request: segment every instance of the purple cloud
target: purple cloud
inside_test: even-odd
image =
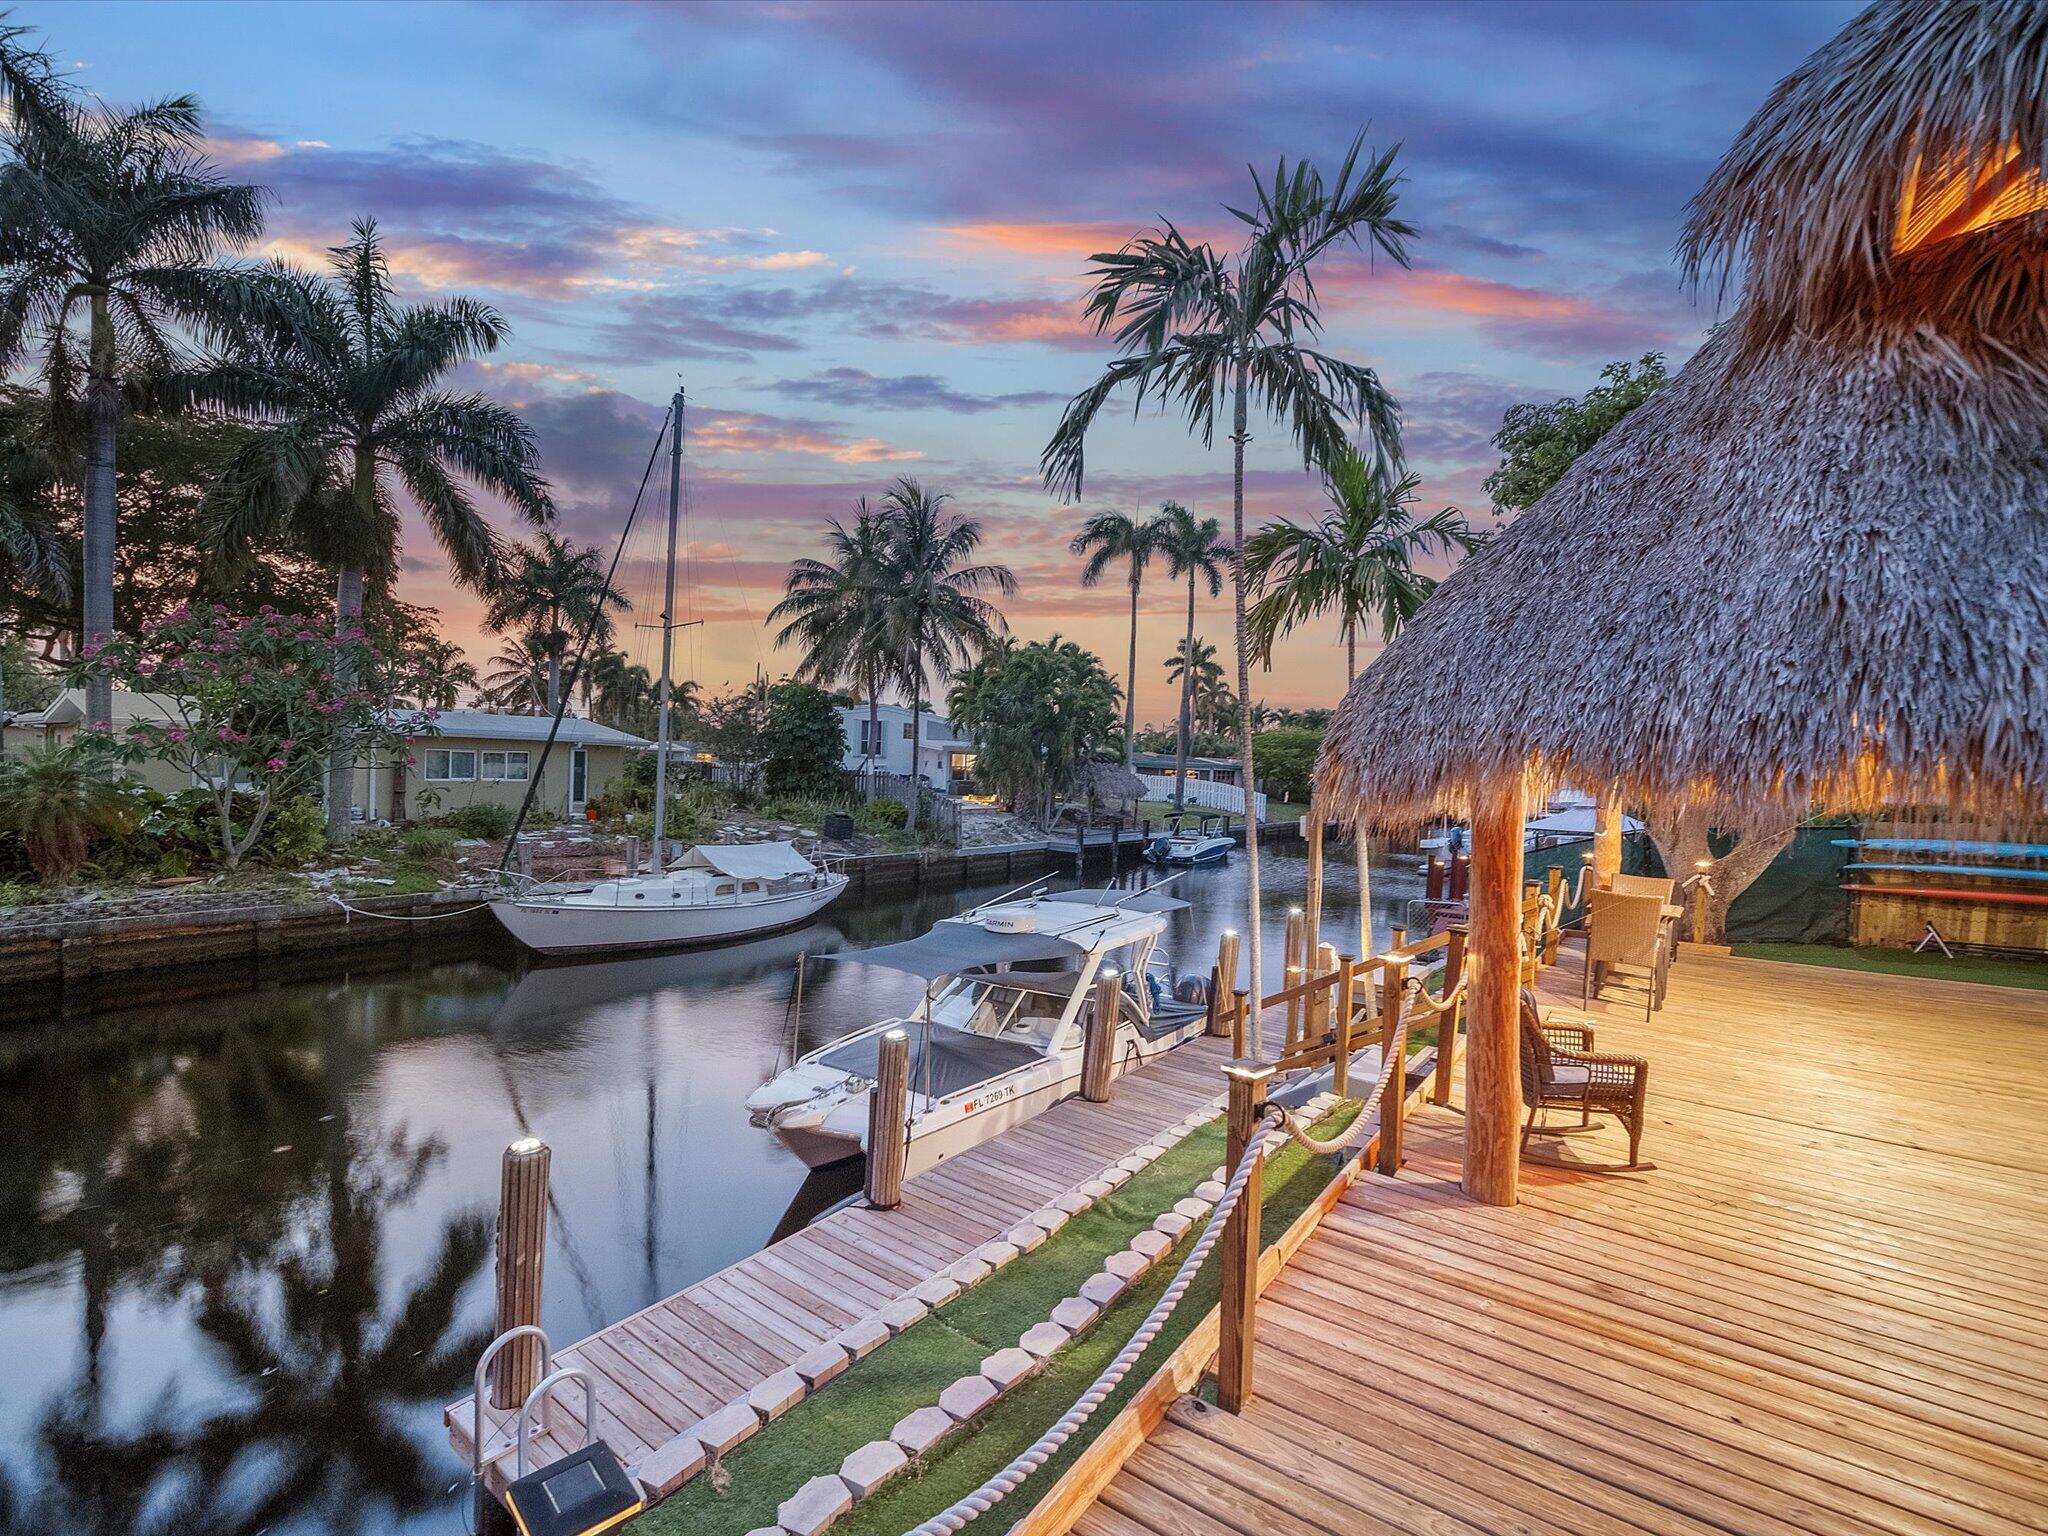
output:
[[[915,374],[884,378],[853,367],[834,367],[802,379],[781,379],[765,386],[769,390],[795,398],[846,407],[898,410],[933,409],[959,414],[976,414],[1016,406],[1036,406],[1060,403],[1065,397],[1051,391],[1029,391],[992,395],[977,395],[955,390],[934,374]]]

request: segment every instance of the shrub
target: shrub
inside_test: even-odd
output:
[[[45,884],[66,884],[85,863],[95,834],[128,833],[139,818],[138,801],[114,775],[110,755],[86,742],[34,746],[19,757],[0,761],[0,820],[21,839],[30,865]]]
[[[878,835],[887,831],[903,829],[907,826],[908,815],[906,806],[894,800],[878,799],[864,803],[854,813],[854,820],[860,831]]]
[[[464,837],[500,841],[510,835],[515,815],[510,809],[493,802],[478,801],[457,808],[443,817],[442,824]]]
[[[419,826],[406,830],[400,842],[405,855],[416,860],[429,861],[443,857],[452,849],[457,837],[456,829],[446,826]]]
[[[786,796],[773,798],[764,802],[759,809],[762,816],[767,819],[814,827],[819,826],[830,807],[819,799]]]
[[[25,904],[29,897],[29,888],[20,882],[9,880],[0,881],[0,909],[15,907]]]
[[[787,680],[770,688],[762,731],[765,787],[773,794],[816,798],[832,793],[839,785],[846,746],[841,721],[830,695],[813,685]]]
[[[318,799],[311,796],[294,796],[280,802],[272,811],[253,853],[260,861],[273,867],[297,867],[320,855],[326,846],[326,833],[323,809]]]

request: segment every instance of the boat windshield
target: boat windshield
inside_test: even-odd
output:
[[[932,1022],[976,1036],[1044,1047],[1051,1042],[1079,978],[1053,973],[1022,973],[1015,975],[957,977],[933,1002]]]

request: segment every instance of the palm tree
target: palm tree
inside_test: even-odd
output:
[[[1150,559],[1162,550],[1165,525],[1164,515],[1145,520],[1118,511],[1092,514],[1070,544],[1071,553],[1087,557],[1081,582],[1087,587],[1095,586],[1110,564],[1126,562],[1130,601],[1129,647],[1125,694],[1124,766],[1132,768],[1135,754],[1135,697],[1136,693],[1139,601],[1143,574]]]
[[[1141,403],[1150,392],[1179,402],[1190,429],[1210,446],[1219,412],[1228,408],[1233,456],[1233,628],[1240,697],[1250,694],[1244,550],[1244,455],[1253,397],[1269,416],[1285,419],[1306,464],[1332,464],[1347,445],[1348,424],[1356,421],[1391,462],[1399,458],[1397,409],[1373,370],[1329,356],[1313,345],[1322,331],[1312,270],[1322,257],[1346,243],[1376,251],[1405,266],[1411,227],[1394,216],[1399,182],[1392,149],[1360,166],[1363,136],[1355,139],[1332,184],[1305,160],[1290,168],[1283,159],[1270,183],[1253,172],[1254,206],[1233,214],[1249,227],[1248,238],[1230,262],[1205,243],[1191,244],[1172,223],[1135,238],[1120,251],[1092,257],[1095,286],[1086,307],[1101,332],[1113,331],[1118,354],[1095,383],[1071,400],[1041,459],[1044,478],[1053,494],[1072,500],[1081,494],[1086,433],[1109,396],[1130,384]],[[1251,985],[1261,987],[1261,910],[1256,817],[1248,815],[1246,839]],[[1239,751],[1248,779],[1252,756],[1249,712],[1239,711]],[[1254,1051],[1263,1041],[1256,1009],[1252,1029]]]
[[[627,596],[610,585],[601,554],[593,547],[573,545],[551,530],[544,530],[535,541],[517,547],[486,606],[485,625],[495,631],[517,628],[538,645],[545,659],[545,709],[552,715],[561,705],[563,662],[577,632],[591,624],[591,636],[599,646],[609,646],[614,633],[609,611],[631,607]]]
[[[1376,620],[1382,639],[1391,639],[1435,588],[1437,581],[1414,568],[1418,556],[1471,552],[1486,540],[1454,506],[1419,520],[1411,511],[1420,477],[1411,473],[1396,478],[1353,452],[1344,454],[1327,472],[1330,509],[1313,525],[1282,518],[1260,529],[1248,543],[1245,565],[1250,589],[1259,595],[1247,617],[1254,655],[1270,668],[1273,644],[1303,621],[1333,612],[1341,624],[1347,654],[1347,688],[1357,675],[1358,630]]]
[[[910,828],[917,824],[922,705],[934,680],[942,681],[955,664],[969,661],[1008,628],[1002,614],[978,594],[989,589],[1008,596],[1016,590],[1015,577],[1006,565],[971,562],[983,538],[980,522],[944,512],[947,494],[928,491],[913,479],[903,478],[884,496],[885,544],[883,628],[899,681],[909,687],[912,702]]]
[[[182,95],[127,111],[77,99],[56,79],[45,56],[22,43],[23,28],[0,28],[0,93],[5,96],[8,156],[0,175],[0,366],[13,366],[26,346],[38,346],[54,408],[67,408],[80,373],[73,327],[82,313],[85,322],[84,399],[87,433],[84,473],[82,648],[89,653],[113,630],[117,431],[130,391],[174,370],[178,353],[165,327],[176,324],[215,334],[230,316],[229,286],[209,264],[221,248],[238,248],[261,234],[263,191],[220,178],[202,152],[204,138],[197,101]],[[111,717],[111,679],[96,673],[87,680],[89,721]]]
[[[654,682],[646,667],[631,663],[621,652],[608,648],[599,652],[582,670],[582,681],[586,691],[586,707],[594,715],[617,727],[640,735],[654,711]],[[687,688],[694,701],[695,684],[687,681],[673,684],[672,695]]]
[[[785,597],[767,615],[771,621],[784,621],[775,644],[800,644],[804,653],[795,676],[822,686],[850,685],[868,705],[868,749],[862,755],[870,765],[880,750],[880,691],[896,674],[897,655],[887,631],[887,572],[891,537],[890,518],[861,498],[856,504],[851,528],[834,519],[828,523],[828,558],[792,561],[785,583]]]
[[[1178,684],[1188,701],[1195,721],[1205,733],[1214,730],[1223,711],[1233,699],[1214,646],[1191,636],[1185,638],[1164,664],[1169,683]]]
[[[508,638],[502,649],[491,659],[480,679],[479,698],[482,703],[496,709],[532,712],[542,707],[546,699],[549,681],[548,670],[549,653],[543,636],[529,633]]]
[[[505,497],[530,523],[546,525],[554,511],[530,432],[513,412],[477,394],[451,395],[435,388],[442,376],[468,358],[497,349],[509,328],[491,307],[460,297],[434,305],[398,307],[374,221],[361,220],[347,243],[332,250],[331,273],[315,276],[279,264],[241,284],[243,332],[238,346],[197,384],[197,394],[256,419],[260,427],[231,460],[211,495],[217,538],[232,559],[265,534],[282,531],[308,555],[336,569],[336,631],[357,625],[368,580],[386,581],[398,557],[398,511],[383,471],[390,470],[420,509],[460,581],[480,590],[493,591],[501,569],[498,539],[457,475]],[[329,762],[328,829],[332,842],[349,836],[351,753],[344,743]]]
[[[1205,580],[1212,599],[1221,591],[1222,566],[1230,560],[1231,549],[1221,541],[1219,526],[1214,518],[1198,518],[1176,501],[1162,505],[1160,547],[1172,577],[1187,579],[1187,608],[1183,650],[1191,650],[1195,642],[1197,583]],[[1183,676],[1178,717],[1174,806],[1177,812],[1184,808],[1187,760],[1191,730],[1192,674]]]
[[[54,742],[29,748],[20,758],[0,761],[0,827],[18,836],[31,866],[41,880],[53,886],[66,884],[85,862],[93,833],[133,830],[141,808],[116,779],[116,762],[88,742]]]

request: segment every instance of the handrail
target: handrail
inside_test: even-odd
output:
[[[541,1347],[541,1374],[545,1379],[552,1371],[553,1354],[549,1337],[539,1325],[527,1324],[512,1328],[493,1339],[480,1355],[473,1375],[472,1424],[472,1476],[480,1476],[484,1459],[484,1402],[486,1394],[486,1372],[491,1362],[505,1346],[523,1337],[538,1337]]]

